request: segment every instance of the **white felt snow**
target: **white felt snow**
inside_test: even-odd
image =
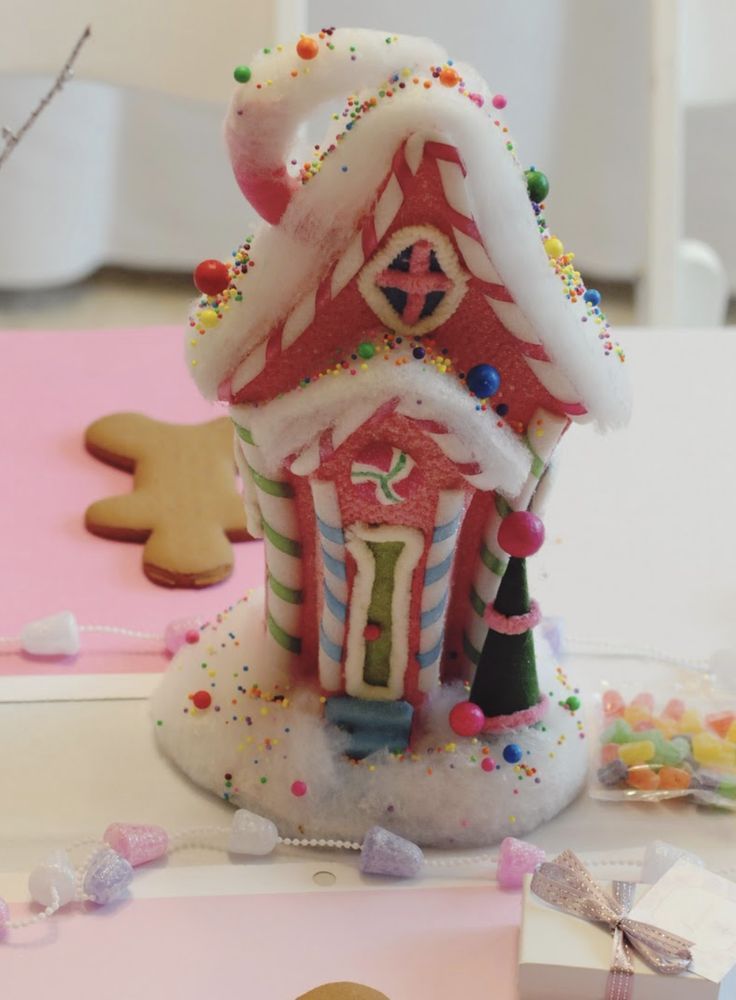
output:
[[[571,692],[557,673],[551,654],[536,633],[541,687],[551,698],[543,729],[525,728],[487,740],[497,768],[489,773],[481,767],[483,742],[457,737],[448,726],[449,709],[466,696],[461,684],[442,689],[422,714],[422,732],[412,752],[401,760],[387,753],[376,754],[357,765],[343,756],[344,735],[324,724],[318,692],[303,686],[288,692],[288,677],[269,666],[265,652],[263,592],[258,590],[205,629],[198,644],[185,646],[177,653],[152,702],[153,725],[161,747],[196,784],[275,821],[282,836],[332,837],[360,840],[369,827],[377,823],[423,845],[450,847],[490,845],[507,835],[522,836],[564,808],[583,786],[587,751],[579,730],[579,717],[559,705]],[[501,753],[508,743],[517,743],[524,752],[520,765],[506,764]],[[209,709],[195,710],[189,696],[202,689],[213,695]],[[305,781],[308,793],[299,798],[290,791],[293,781]],[[284,694],[285,701],[269,700]]]
[[[547,259],[529,200],[522,165],[506,147],[509,136],[492,123],[499,118],[487,86],[471,67],[455,64],[470,89],[485,99],[481,108],[453,87],[412,85],[383,100],[339,141],[337,150],[326,158],[319,173],[296,191],[279,225],[262,227],[251,249],[256,269],[236,282],[243,291],[243,302],[231,302],[221,321],[205,337],[187,338],[194,376],[205,395],[215,398],[220,384],[317,283],[348,245],[402,141],[413,134],[442,139],[457,146],[467,167],[466,190],[483,242],[501,278],[549,356],[601,427],[625,424],[631,406],[625,369],[614,353],[607,357],[599,338],[600,326],[586,320],[587,306],[581,301],[569,302]],[[265,174],[288,161],[298,124],[318,105],[349,93],[365,96],[382,85],[391,71],[401,72],[406,66],[427,77],[430,65],[444,64],[447,54],[428,40],[402,36],[387,46],[384,33],[353,29],[336,29],[331,39],[335,51],[323,50],[304,72],[292,79],[291,70],[304,68],[290,45],[270,55],[258,55],[251,61],[252,81],[236,89],[225,129],[238,170],[250,164],[255,173]],[[272,82],[258,90],[254,82],[268,78]],[[350,45],[355,46],[357,59],[350,60]]]

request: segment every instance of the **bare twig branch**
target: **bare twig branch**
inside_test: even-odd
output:
[[[20,141],[54,97],[62,90],[65,84],[73,76],[73,67],[81,49],[91,34],[91,27],[87,26],[78,40],[51,87],[20,127],[15,131],[3,126],[0,132],[0,137],[4,142],[4,147],[0,153],[0,169]]]

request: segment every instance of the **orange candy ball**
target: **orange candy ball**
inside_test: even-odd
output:
[[[445,86],[450,87],[454,87],[459,83],[460,77],[459,73],[452,67],[444,67],[440,73],[439,78],[440,82]]]
[[[317,41],[309,36],[302,36],[296,46],[297,55],[304,60],[310,60],[315,58],[319,52],[319,45]]]
[[[627,780],[629,786],[638,790],[645,791],[652,791],[657,789],[660,784],[660,779],[658,774],[648,766],[638,765],[629,769]]]

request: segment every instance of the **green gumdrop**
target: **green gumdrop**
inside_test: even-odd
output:
[[[663,742],[662,746],[657,746],[657,752],[654,762],[659,764],[670,765],[677,765],[681,764],[687,752],[682,746],[673,744],[675,742]]]
[[[547,196],[549,192],[549,180],[543,172],[536,170],[526,170],[525,175],[530,200],[536,203],[542,202]]]
[[[718,786],[717,791],[722,796],[736,799],[736,781],[730,780],[722,781]]]
[[[640,734],[634,734],[629,723],[624,720],[619,718],[606,728],[601,736],[601,743],[614,743],[621,744],[640,738]]]
[[[656,729],[648,729],[650,730],[639,731],[635,733],[636,739],[647,740],[653,742],[658,753],[662,751],[666,743],[663,735],[661,731]]]

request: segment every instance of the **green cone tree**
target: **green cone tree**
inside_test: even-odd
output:
[[[487,717],[511,714],[535,706],[540,699],[533,634],[530,629],[518,635],[502,634],[491,628],[488,632],[476,671],[470,694],[470,701],[478,705]],[[527,583],[525,559],[511,557],[501,582],[494,606],[497,612],[505,616],[515,616],[527,614],[531,608]]]

